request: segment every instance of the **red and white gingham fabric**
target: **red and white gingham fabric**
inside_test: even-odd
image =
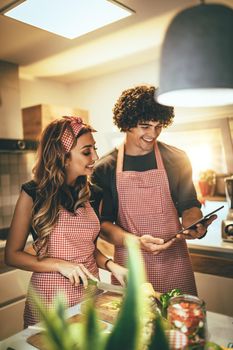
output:
[[[67,128],[66,128],[61,138],[61,141],[67,153],[70,151],[74,141],[74,137],[77,137],[80,131],[85,125],[80,117],[76,117],[75,116],[71,117],[63,117],[66,118],[68,120],[70,120],[70,125],[73,131],[73,135],[72,132]]]
[[[98,277],[98,269],[93,255],[95,248],[94,242],[100,230],[100,223],[94,211],[88,201],[85,208],[78,208],[75,215],[64,209],[60,209],[58,221],[49,236],[48,251],[49,257],[60,259],[77,263],[82,263],[94,276]],[[59,292],[64,292],[67,298],[68,307],[72,306],[78,303],[82,297],[84,292],[84,285],[75,286],[71,285],[70,281],[58,272],[49,272],[47,273],[33,273],[31,279],[30,284],[37,292],[46,305],[48,309],[53,307],[52,302],[55,295]],[[30,293],[30,286],[29,288],[28,297],[26,302],[24,316],[25,327],[32,325],[39,321],[39,315],[33,303]]]
[[[142,172],[132,171],[122,171],[123,167],[124,148],[123,144],[119,149],[117,163],[117,173],[116,173],[119,204],[117,224],[125,230],[137,236],[141,236],[147,234],[167,240],[175,235],[181,227],[175,206],[171,197],[167,176],[158,147],[157,143],[155,143],[155,155],[157,162],[157,169]],[[192,294],[197,294],[193,272],[185,239],[174,243],[171,247],[157,255],[153,255],[142,250],[142,254],[144,259],[148,280],[153,286],[156,291],[164,293],[174,288],[180,288],[183,293]],[[122,265],[125,264],[127,254],[125,247],[115,247],[115,261]],[[113,283],[118,283],[113,277]]]
[[[169,330],[166,330],[165,333],[169,344],[169,348],[172,350],[181,350],[186,349],[187,343],[188,345],[188,340],[187,336],[183,333],[177,330],[173,329]]]

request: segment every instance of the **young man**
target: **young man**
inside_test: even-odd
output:
[[[192,180],[192,168],[184,151],[157,141],[162,129],[170,125],[174,117],[174,111],[172,107],[164,106],[157,103],[154,98],[156,91],[153,86],[139,86],[123,91],[114,108],[114,122],[121,131],[126,133],[125,143],[104,157],[98,162],[93,174],[92,181],[101,187],[104,192],[104,198],[102,214],[102,237],[115,245],[115,253],[114,260],[124,266],[126,258],[126,250],[124,246],[125,235],[134,234],[140,242],[148,279],[152,283],[155,290],[161,292],[166,292],[174,288],[180,288],[183,293],[197,294],[194,276],[186,243],[186,239],[202,238],[206,233],[207,227],[217,216],[212,216],[205,225],[199,224],[195,230],[187,230],[182,234],[176,234],[182,227],[186,227],[202,217],[201,206],[197,198],[195,189]]]

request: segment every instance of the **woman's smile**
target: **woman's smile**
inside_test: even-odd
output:
[[[95,164],[96,160],[98,160],[98,156],[96,152],[95,141],[93,137],[91,131],[82,135],[78,138],[77,143],[70,151],[70,156],[67,161],[66,169],[67,181],[68,184],[72,184],[78,176],[82,176],[91,175]]]

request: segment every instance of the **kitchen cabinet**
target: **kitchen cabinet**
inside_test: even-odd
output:
[[[31,277],[32,272],[16,269],[12,267],[5,265],[4,261],[4,257],[5,241],[1,241],[0,256],[0,323],[1,324],[0,331],[0,340],[4,339],[22,330],[23,328],[23,315],[25,303],[25,299],[27,292],[29,281]],[[31,243],[29,238],[27,245],[25,249],[29,254],[35,254],[32,248]]]
[[[233,316],[232,291],[233,287],[233,242],[223,242],[221,235],[221,228],[222,220],[225,220],[228,212],[228,206],[227,202],[217,202],[206,200],[205,205],[202,209],[204,215],[223,204],[224,208],[217,213],[217,219],[209,226],[207,234],[203,239],[188,240],[187,242],[195,275],[199,296],[206,301],[207,310],[231,316]]]
[[[42,131],[47,124],[54,120],[63,116],[71,116],[73,115],[80,116],[87,124],[89,120],[88,111],[83,109],[52,105],[42,104],[28,107],[22,109],[23,127],[23,133],[25,139],[29,139],[38,140]]]
[[[15,333],[21,331],[23,328],[23,314],[25,302],[25,298],[27,291],[29,281],[31,276],[31,272],[14,269],[0,274],[1,281],[0,298],[0,340],[10,336]]]
[[[205,301],[207,310],[213,312],[220,313],[228,316],[233,317],[233,308],[232,297],[233,283],[233,279],[204,273],[195,272],[195,278],[197,286],[198,292],[198,296]]]
[[[0,123],[1,121],[0,136],[2,138],[22,138],[22,124],[21,120],[20,99],[20,95],[18,73],[18,65],[0,60]]]
[[[194,241],[189,244],[189,250],[193,268],[195,272],[195,276],[199,297],[206,301],[207,310],[224,314],[229,316],[233,316],[232,292],[233,286],[233,244],[223,242],[217,247],[206,246],[202,245],[201,240],[198,242]],[[209,242],[214,235],[216,236],[216,232],[210,232],[205,240],[206,242],[209,238]]]

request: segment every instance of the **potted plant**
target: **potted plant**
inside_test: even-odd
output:
[[[199,179],[198,183],[199,185],[200,191],[203,197],[206,196],[213,196],[215,191],[216,179],[216,172],[210,169],[208,169],[204,171],[201,171],[199,175]]]

